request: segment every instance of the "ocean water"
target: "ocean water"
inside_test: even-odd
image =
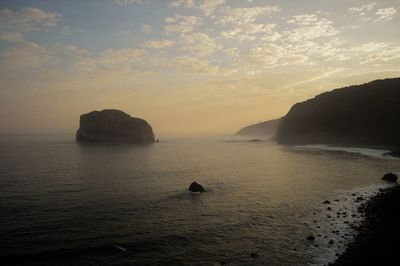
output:
[[[147,145],[106,144],[100,145],[76,144],[72,136],[55,135],[51,136],[1,136],[0,142],[0,254],[3,265],[222,265],[323,265],[333,260],[352,238],[352,225],[363,220],[356,210],[360,202],[353,201],[356,196],[362,196],[364,200],[373,195],[382,187],[387,186],[379,179],[387,172],[400,173],[400,161],[386,158],[376,158],[348,152],[284,147],[271,142],[255,142],[227,141],[231,137],[199,138],[188,139],[177,138],[163,139],[158,143]],[[204,194],[194,194],[187,191],[191,181],[198,181],[208,190]],[[305,239],[310,235],[316,236],[315,242]],[[322,202],[329,199],[331,211]],[[338,217],[330,212],[347,212]]]

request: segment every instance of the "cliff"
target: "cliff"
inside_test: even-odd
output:
[[[262,122],[245,127],[239,130],[235,135],[240,136],[264,136],[271,137],[275,135],[278,125],[281,119],[281,118],[277,119]]]
[[[80,126],[76,133],[76,142],[126,142],[130,143],[141,142],[154,142],[155,138],[152,128],[145,120],[131,116],[119,110],[108,109],[100,111],[93,111],[80,116]]]
[[[318,95],[314,98],[294,105],[279,125],[275,138],[279,144],[321,144],[344,145],[376,146],[383,147],[400,147],[400,78],[392,78],[394,79],[377,80],[365,84],[338,89]]]

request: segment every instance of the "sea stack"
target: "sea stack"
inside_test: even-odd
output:
[[[94,111],[80,115],[80,126],[76,133],[76,141],[79,142],[105,143],[106,142],[133,143],[153,143],[155,139],[152,127],[144,120],[140,118],[132,117],[124,112],[119,110],[111,109],[106,109],[101,111]]]
[[[204,187],[200,184],[194,181],[194,183],[193,181],[189,187],[189,191],[192,192],[200,192],[200,193],[205,191]]]

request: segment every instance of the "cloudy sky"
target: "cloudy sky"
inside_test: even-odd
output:
[[[204,133],[233,133],[242,126],[279,117],[285,114],[293,104],[337,87],[366,82],[374,79],[400,76],[400,0],[367,1],[361,0],[277,1],[255,0],[143,0],[31,1],[1,0],[0,5],[0,133],[74,133],[78,126],[80,114],[95,110],[115,108],[145,119],[152,125],[158,135]]]

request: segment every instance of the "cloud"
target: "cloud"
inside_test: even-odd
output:
[[[47,47],[46,46],[42,46],[33,42],[28,42],[24,41],[0,53],[0,62],[1,76],[9,78],[23,78],[23,74],[29,71],[37,72],[40,68],[56,64],[59,60],[55,52]]]
[[[355,45],[354,45],[346,50],[354,57],[352,58],[357,58],[361,65],[366,64],[374,63],[378,64],[387,63],[397,60],[397,63],[400,63],[400,47],[392,44],[381,42],[369,42]]]
[[[113,0],[113,2],[119,5],[137,4],[142,4],[146,1],[144,0]]]
[[[169,2],[169,6],[175,8],[180,7],[184,7],[192,9],[198,10],[204,14],[204,15],[209,16],[214,13],[216,9],[223,5],[225,2],[225,0],[177,0],[173,0]]]
[[[333,36],[340,32],[333,26],[333,22],[325,18],[321,18],[314,14],[305,14],[303,15],[297,15],[292,17],[291,19],[287,20],[287,23],[292,24],[299,26],[299,27],[289,30],[283,32],[287,39],[292,42],[301,42],[318,38],[322,37]]]
[[[4,32],[0,31],[0,40],[3,41],[14,43],[21,42],[23,41],[23,37],[21,33],[17,32],[12,32],[6,31]]]
[[[217,44],[214,39],[213,39],[208,35],[204,33],[196,32],[192,32],[190,33],[181,35],[181,39],[184,44],[183,49],[183,51],[187,51],[194,55],[199,56],[205,56],[213,53],[217,51],[222,48],[222,46]]]
[[[360,20],[365,21],[363,22],[371,21],[375,22],[384,21],[388,21],[393,19],[397,12],[396,8],[392,7],[378,9],[374,14],[372,10],[376,8],[376,3],[370,3],[370,4],[359,6],[361,7],[353,7],[348,9],[349,12],[354,16],[358,16]]]
[[[165,68],[169,69],[173,69],[176,71],[184,73],[196,73],[215,74],[219,71],[217,66],[212,66],[208,61],[188,56],[179,56],[166,60],[168,61],[164,61],[162,67]]]
[[[263,7],[252,7],[248,8],[236,7],[222,7],[219,11],[219,13],[215,16],[216,24],[227,25],[241,26],[246,24],[255,22],[257,18],[270,15],[279,12],[281,9],[277,6],[267,6]]]
[[[0,54],[0,68],[1,78],[5,80],[15,80],[22,81],[27,80],[31,82],[43,81],[54,78],[54,75],[61,75],[60,70],[65,71],[69,68],[70,64],[74,64],[78,60],[83,60],[90,56],[90,52],[73,44],[51,43],[53,44],[40,44],[33,42],[22,40],[22,41],[14,43],[14,45],[2,50]]]
[[[376,3],[371,3],[369,4],[364,5],[357,7],[352,7],[348,9],[349,13],[354,16],[356,16],[361,20],[365,22],[372,20],[370,11],[374,9],[376,5]]]
[[[204,13],[207,16],[211,15],[215,10],[225,3],[225,0],[203,0],[197,5],[197,9]]]
[[[61,51],[59,52],[63,52],[66,53],[70,55],[85,55],[89,54],[89,51],[85,49],[79,47],[74,44],[64,44],[60,46],[59,45]]]
[[[160,49],[168,48],[172,47],[175,43],[175,41],[171,40],[163,39],[165,40],[156,40],[146,41],[141,44],[141,47],[145,48]]]
[[[173,33],[181,33],[190,32],[194,30],[194,26],[200,24],[202,20],[198,17],[194,16],[188,16],[176,15],[173,17],[166,17],[165,19],[166,25],[164,26],[164,30],[166,34]]]
[[[371,3],[357,7],[352,7],[347,10],[352,14],[359,15],[365,15],[365,12],[370,11],[375,8],[376,4],[377,3],[373,3],[375,2]]]
[[[220,37],[224,39],[232,39],[234,38],[240,41],[250,40],[254,40],[258,38],[255,37],[251,35],[263,33],[271,33],[273,28],[277,25],[275,24],[266,24],[246,23],[248,24],[243,24],[233,28],[229,30],[220,32]]]
[[[169,6],[174,8],[181,7],[185,7],[190,8],[194,6],[195,4],[194,0],[170,0],[168,4]]]
[[[97,66],[102,67],[112,68],[116,66],[125,65],[130,65],[134,63],[141,62],[148,54],[148,52],[142,49],[126,48],[122,49],[107,49],[98,56],[94,58],[87,58],[86,65],[96,68]]]
[[[253,67],[258,68],[272,68],[281,66],[292,65],[307,65],[309,64],[307,56],[296,52],[283,46],[275,44],[265,44],[241,53],[240,56],[241,61]]]
[[[281,39],[283,35],[281,33],[277,32],[269,32],[265,34],[259,38],[262,41],[275,42]]]
[[[151,33],[152,31],[152,26],[147,24],[143,24],[145,25],[142,25],[142,32],[145,33]]]
[[[0,10],[0,29],[2,32],[7,31],[25,32],[40,31],[55,27],[60,19],[61,19],[61,15],[57,13],[47,12],[37,8],[31,7],[25,7],[17,11],[13,11],[9,9],[4,9]]]
[[[73,33],[82,32],[83,32],[83,29],[67,26],[63,26],[61,30],[61,34],[66,35],[64,36],[69,36],[73,34]]]
[[[288,23],[293,24],[304,26],[308,26],[313,25],[318,22],[319,19],[317,15],[315,14],[305,14],[301,15],[297,15],[293,16],[294,17],[287,21]]]
[[[389,7],[391,8],[384,8],[377,10],[378,11],[374,14],[379,17],[375,20],[380,21],[388,21],[393,19],[397,12],[397,10],[393,7]]]

